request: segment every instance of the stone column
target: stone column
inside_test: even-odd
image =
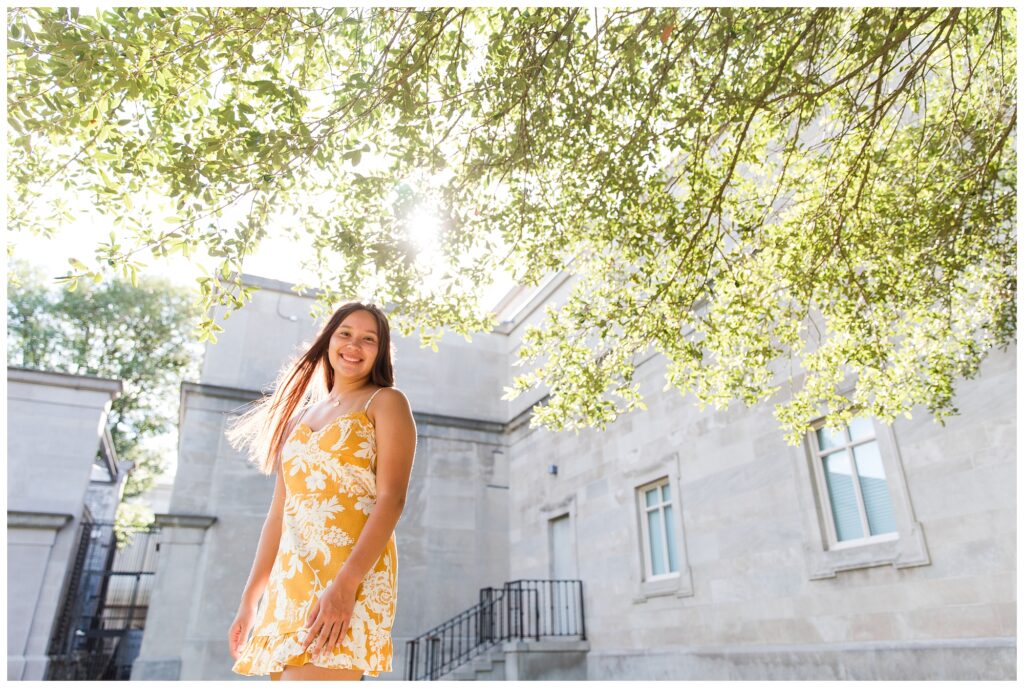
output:
[[[65,567],[74,544],[74,529],[65,527],[74,520],[72,514],[8,511],[7,534],[8,564],[16,563],[16,569],[9,568],[7,596],[8,662],[8,680],[40,680],[44,678],[48,662],[47,652],[52,622],[56,614]]]
[[[47,669],[49,646],[76,550],[95,454],[103,437],[111,402],[121,394],[122,386],[119,380],[7,367],[7,495],[8,535],[7,554],[8,588],[8,678],[18,680],[43,680]]]
[[[202,549],[207,529],[217,521],[215,516],[172,514],[157,514],[156,523],[161,529],[159,537],[159,554],[152,595],[140,654],[133,664],[131,680],[178,680],[181,676],[182,656],[197,589]]]

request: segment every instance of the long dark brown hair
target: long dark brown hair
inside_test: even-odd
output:
[[[369,377],[370,382],[379,386],[394,387],[394,380],[389,322],[383,310],[374,304],[352,301],[344,304],[336,310],[304,353],[288,363],[279,371],[273,392],[254,402],[253,407],[231,422],[226,434],[232,446],[239,450],[247,450],[251,461],[257,465],[262,473],[270,475],[277,466],[281,448],[298,414],[327,396],[333,388],[335,374],[328,355],[331,337],[346,317],[357,310],[364,310],[376,317],[378,328],[378,353]],[[316,384],[318,378],[322,384]]]

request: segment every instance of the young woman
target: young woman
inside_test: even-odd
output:
[[[394,387],[389,325],[385,314],[373,304],[346,303],[333,314],[310,348],[280,375],[275,391],[230,427],[228,437],[236,447],[247,447],[265,473],[276,472],[276,488],[237,615],[228,633],[235,674],[270,675],[273,680],[312,679],[361,679],[364,672],[373,677],[392,670],[392,628],[396,607],[397,553],[394,530],[403,508],[415,452],[416,429],[407,398]],[[266,592],[266,599],[257,617],[258,601]]]

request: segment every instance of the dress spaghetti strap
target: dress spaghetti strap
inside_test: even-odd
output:
[[[370,403],[376,395],[376,394],[380,392],[385,387],[381,387],[372,394],[367,401],[364,406],[363,410],[364,414],[368,408]]]

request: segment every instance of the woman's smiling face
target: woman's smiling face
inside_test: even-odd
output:
[[[358,310],[349,314],[333,333],[328,352],[330,362],[337,376],[349,379],[357,379],[370,376],[379,350],[379,335],[376,317],[368,311]]]

